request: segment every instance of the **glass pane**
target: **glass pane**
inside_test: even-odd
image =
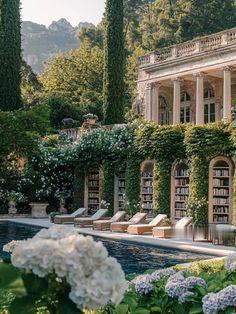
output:
[[[181,108],[180,115],[180,121],[181,123],[185,123],[184,112],[184,108]]]
[[[210,105],[210,114],[215,114],[215,105],[216,104],[212,103]]]
[[[190,101],[191,100],[190,95],[186,93],[186,101]]]
[[[190,107],[186,107],[185,120],[186,123],[190,122]]]
[[[205,104],[204,107],[204,115],[208,115],[208,104]]]
[[[185,100],[185,94],[183,92],[181,95],[181,102],[184,102]]]

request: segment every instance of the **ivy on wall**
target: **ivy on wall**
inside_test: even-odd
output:
[[[114,167],[113,163],[106,161],[104,161],[102,167],[102,188],[101,199],[107,203],[109,203],[109,210],[108,215],[110,215],[112,216],[114,212],[114,176],[115,170],[114,172]]]
[[[134,210],[138,211],[140,208],[139,203],[140,205],[140,190],[141,172],[140,168],[142,163],[138,160],[133,158],[130,158],[127,162],[126,170],[125,175],[126,192],[125,193],[125,201],[130,204],[131,211],[130,214],[134,214]]]
[[[167,160],[167,161],[156,162],[154,166],[153,183],[153,203],[154,213],[157,214],[166,214],[170,216],[170,205],[171,189],[170,185],[171,179],[171,168],[172,164],[171,162]]]
[[[229,125],[221,122],[200,126],[196,126],[188,127],[185,133],[185,137],[184,142],[186,149],[187,156],[189,160],[190,168],[190,194],[188,204],[188,206],[191,210],[188,215],[192,215],[198,225],[204,225],[208,223],[208,207],[207,202],[208,198],[209,180],[209,164],[210,160],[217,156],[232,156],[233,152],[233,143]],[[207,200],[205,206],[203,204],[203,199]]]
[[[79,179],[75,185],[75,206],[81,206],[83,193],[83,175],[103,165],[102,198],[113,206],[114,196],[114,173],[125,172],[126,186],[126,200],[131,204],[138,204],[140,200],[141,162],[147,159],[155,160],[154,175],[154,209],[156,213],[170,213],[170,200],[171,168],[175,160],[187,159],[190,167],[190,188],[189,207],[189,214],[193,216],[198,224],[204,225],[208,220],[207,204],[204,204],[203,199],[207,203],[208,196],[209,164],[211,159],[217,156],[232,157],[236,151],[236,126],[222,123],[217,123],[201,126],[159,126],[155,123],[139,121],[119,128],[110,130],[98,129],[83,135],[79,143],[50,148],[44,147],[41,160],[46,159],[47,168],[52,163],[60,163],[60,167],[69,163],[80,165],[76,175]],[[234,205],[234,221],[236,224],[236,195]]]
[[[74,173],[74,186],[73,184],[74,190],[74,209],[81,208],[85,207],[84,206],[84,187],[85,177],[85,173],[79,164],[75,164]]]

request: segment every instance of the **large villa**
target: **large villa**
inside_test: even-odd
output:
[[[133,108],[136,114],[144,116],[147,120],[156,122],[160,125],[174,125],[190,123],[198,125],[220,121],[231,122],[233,102],[236,96],[236,27],[222,32],[177,45],[165,48],[139,58],[138,93]],[[215,224],[232,224],[233,192],[234,160],[226,156],[216,156],[209,162],[209,197],[208,222]],[[189,180],[189,170],[187,162],[182,161],[173,163],[171,178],[171,197],[170,201],[171,219],[175,221],[187,215],[186,206],[191,186]],[[147,160],[142,163],[140,171],[140,194],[142,209],[151,215],[153,207],[153,174],[154,163],[152,160]],[[98,209],[101,198],[100,194],[101,188],[101,172],[97,171],[89,174],[85,179],[84,200],[84,206],[93,210]],[[125,181],[125,172],[115,176],[114,193],[114,211],[124,209]]]

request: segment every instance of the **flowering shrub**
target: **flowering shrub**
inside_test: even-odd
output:
[[[180,266],[156,271],[139,276],[133,279],[127,292],[121,304],[117,307],[110,307],[104,312],[109,313],[136,314],[134,313],[155,314],[222,314],[226,313],[233,314],[236,310],[236,273],[228,272],[226,268],[222,265],[222,261],[211,261],[205,262],[201,261],[199,267],[196,266],[196,262],[184,269]],[[229,259],[233,264],[235,260],[235,255],[226,260],[225,265],[229,265]],[[215,265],[213,269],[207,266],[213,263]],[[209,271],[203,271],[204,268]]]
[[[4,247],[5,250],[12,252],[11,259],[12,265],[17,268],[24,270],[21,277],[28,294],[28,299],[32,298],[32,294],[36,292],[37,296],[32,305],[33,306],[43,298],[49,310],[51,306],[55,310],[49,313],[67,313],[62,311],[61,297],[71,309],[75,309],[69,313],[77,313],[75,306],[80,310],[87,309],[96,309],[106,305],[110,301],[117,305],[121,301],[124,293],[127,288],[125,277],[121,267],[114,258],[108,257],[107,251],[104,247],[101,242],[96,242],[90,237],[85,237],[67,227],[55,226],[47,230],[41,230],[34,238],[18,242],[12,242]],[[31,290],[33,282],[37,283],[37,288],[35,292]],[[17,298],[11,305],[15,307],[14,302],[20,302]],[[18,313],[24,313],[23,311]]]

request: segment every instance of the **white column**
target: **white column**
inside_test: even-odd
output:
[[[231,120],[231,109],[232,105],[231,88],[231,72],[230,67],[224,67],[223,70],[224,76],[223,95],[223,118],[224,122],[230,122]]]
[[[152,121],[157,122],[155,123],[159,124],[159,91],[161,84],[157,82],[155,82],[154,84],[153,82],[152,99]]]
[[[180,108],[181,98],[180,100],[181,94],[181,79],[177,78],[176,78],[174,79],[173,80],[173,124],[175,125],[180,124]]]
[[[197,73],[196,75],[195,73],[196,81],[196,125],[203,125],[204,123],[204,78],[203,73]]]
[[[145,93],[145,119],[149,121],[153,120],[152,119],[152,84],[148,83],[146,86]]]

